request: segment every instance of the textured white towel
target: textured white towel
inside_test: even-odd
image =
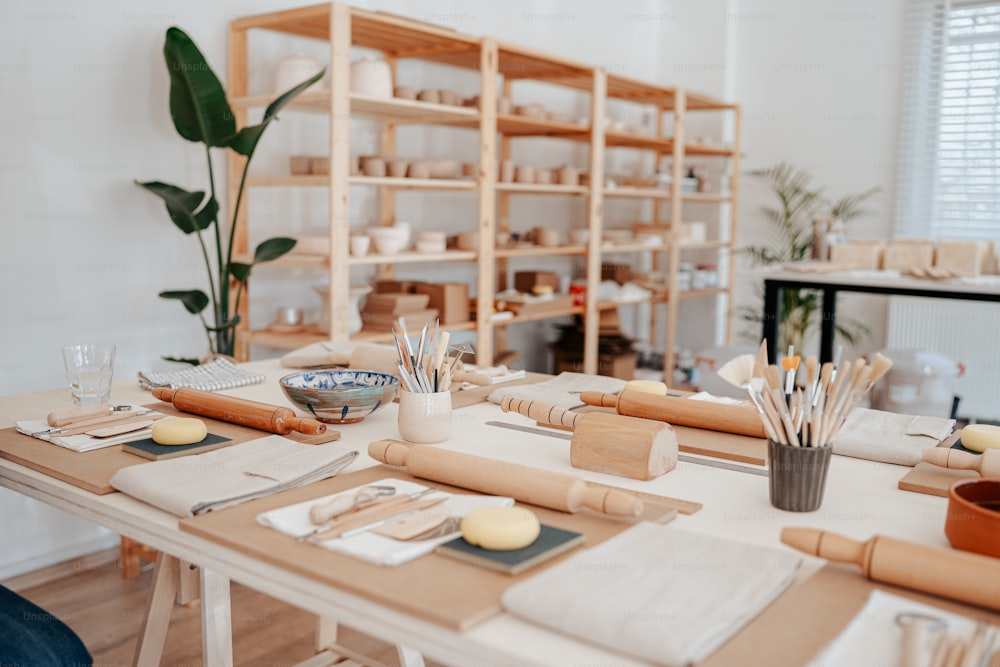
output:
[[[936,446],[952,432],[956,420],[946,418],[905,415],[870,409],[854,408],[833,440],[833,450],[835,454],[900,465],[913,466],[920,462],[922,449]]]
[[[691,532],[671,526],[641,523],[590,549],[584,550],[530,579],[507,589],[502,602],[510,612],[557,631],[657,663],[679,667],[704,659],[773,601],[791,582],[802,559],[786,551],[761,547]]]
[[[206,391],[217,391],[256,384],[264,381],[266,376],[240,368],[225,358],[218,358],[207,363],[181,370],[169,372],[153,372],[141,371],[137,373],[140,387],[149,390],[160,387],[177,388],[186,387]]]
[[[184,517],[219,509],[291,488],[334,476],[355,460],[359,452],[339,444],[305,445],[274,435],[202,454],[157,461],[121,469],[111,478],[110,483],[116,489],[175,515]]]

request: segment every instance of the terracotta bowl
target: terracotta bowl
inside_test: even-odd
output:
[[[400,379],[393,375],[366,370],[317,370],[297,373],[282,377],[280,381],[281,388],[292,403],[318,420],[327,423],[350,423],[359,422],[393,400],[400,387]]]
[[[952,547],[985,555],[1000,558],[1000,478],[984,478],[957,481],[949,489],[949,500],[945,525],[945,533]]]

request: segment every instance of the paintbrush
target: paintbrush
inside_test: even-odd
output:
[[[767,340],[762,340],[753,363],[751,377],[764,377],[765,370],[768,365],[767,350]]]
[[[789,345],[789,354],[782,361],[782,366],[785,371],[785,378],[784,391],[786,403],[790,403],[792,394],[795,387],[795,379],[798,367],[800,363],[800,357],[793,355],[794,348]]]
[[[753,375],[755,360],[754,356],[749,354],[742,354],[726,362],[717,372],[720,377],[731,384],[738,387],[744,387]]]

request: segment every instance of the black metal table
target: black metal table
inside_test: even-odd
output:
[[[973,301],[1000,302],[1000,275],[994,280],[988,278],[978,281],[956,279],[941,281],[902,277],[886,272],[853,272],[811,273],[786,270],[764,274],[763,338],[767,343],[769,362],[775,363],[778,353],[777,346],[779,335],[781,292],[786,289],[810,289],[822,292],[820,349],[819,354],[820,363],[833,360],[836,315],[836,298],[838,292],[849,292]]]

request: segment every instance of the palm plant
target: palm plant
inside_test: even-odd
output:
[[[164,56],[170,79],[169,109],[175,128],[182,138],[204,145],[208,169],[209,191],[190,191],[178,186],[158,181],[136,182],[142,187],[162,199],[171,220],[185,234],[194,234],[197,238],[206,269],[209,294],[200,289],[170,290],[159,292],[160,298],[179,300],[188,312],[199,317],[206,334],[210,354],[232,355],[235,347],[235,330],[240,321],[238,313],[241,296],[254,264],[273,260],[289,252],[297,241],[283,237],[270,238],[259,244],[250,263],[233,262],[233,245],[250,162],[263,133],[284,106],[324,75],[325,70],[282,94],[268,106],[260,123],[237,129],[234,115],[222,85],[191,38],[177,27],[170,27],[166,33]],[[212,148],[229,149],[246,158],[227,231],[223,229],[220,221]],[[214,234],[212,248],[206,241],[204,233],[210,229]],[[211,304],[211,323],[202,312]],[[199,359],[167,359],[197,364]]]
[[[762,180],[777,200],[777,204],[762,206],[760,210],[768,222],[768,242],[749,246],[742,249],[755,267],[796,262],[810,259],[812,244],[812,219],[820,215],[838,218],[844,222],[866,214],[863,203],[880,190],[877,186],[860,193],[846,195],[834,201],[823,198],[823,189],[813,187],[811,174],[785,163],[771,167],[750,172],[750,176]],[[781,294],[780,314],[781,318],[778,350],[786,350],[790,345],[800,350],[809,331],[817,324],[822,305],[820,292],[806,289],[796,290],[785,289]],[[869,328],[861,321],[850,318],[837,318],[836,331],[846,342],[852,345],[871,333]],[[755,330],[746,332],[750,338],[759,338],[762,324],[761,308],[746,305],[741,310],[742,319],[757,326]],[[758,287],[758,297],[762,298],[762,288]]]

